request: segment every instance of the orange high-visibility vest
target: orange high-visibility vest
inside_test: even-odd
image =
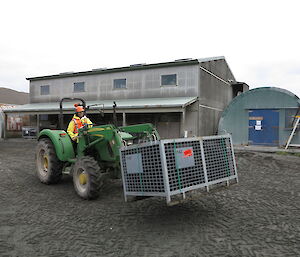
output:
[[[82,123],[81,119],[73,119],[75,125],[74,128],[74,133],[78,133],[78,129],[82,128],[84,125],[84,123]]]

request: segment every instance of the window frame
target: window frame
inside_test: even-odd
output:
[[[160,79],[160,87],[174,87],[178,86],[178,74],[176,73],[170,73],[166,74],[161,74]],[[169,84],[163,85],[163,76],[172,76],[170,75],[175,75],[176,79],[175,84]]]
[[[41,85],[40,88],[40,95],[50,95],[50,85]],[[42,87],[43,89],[48,88],[48,89],[47,93],[42,93]]]
[[[113,90],[122,90],[127,89],[127,78],[117,78],[113,79]],[[118,80],[125,80],[125,87],[115,87],[115,81],[117,81]]]
[[[79,93],[86,92],[85,87],[85,82],[83,81],[79,81],[81,82],[74,82],[73,85],[73,93]],[[79,84],[82,83],[83,85],[83,90],[81,91],[76,91],[75,88],[75,84]]]

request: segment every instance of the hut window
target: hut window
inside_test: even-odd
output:
[[[176,86],[177,84],[177,74],[169,74],[167,75],[162,75],[161,78],[161,86]]]
[[[44,85],[40,87],[40,94],[43,95],[49,95],[50,93],[49,85]]]
[[[77,92],[85,92],[85,83],[83,82],[78,82],[74,83],[74,90],[72,91]]]
[[[285,128],[293,128],[293,121],[295,121],[295,117],[296,115],[300,115],[300,113],[298,113],[298,108],[292,109],[286,109],[285,112]]]
[[[126,88],[126,80],[125,78],[123,79],[114,79],[113,83],[114,89],[122,89]]]

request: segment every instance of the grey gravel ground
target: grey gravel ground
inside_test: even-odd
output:
[[[0,256],[118,256],[264,256],[300,256],[300,157],[252,152],[240,152],[236,153],[240,183],[229,188],[211,193],[172,207],[166,206],[164,199],[154,198],[133,202],[125,203],[123,199],[121,182],[119,180],[111,181],[103,190],[100,198],[94,201],[86,201],[78,198],[73,189],[72,180],[68,177],[64,177],[61,183],[53,186],[47,186],[40,183],[35,175],[34,153],[35,141],[9,140],[0,142]]]

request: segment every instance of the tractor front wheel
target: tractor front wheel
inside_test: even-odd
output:
[[[85,156],[77,160],[74,166],[73,171],[73,182],[75,190],[78,195],[84,199],[89,199],[87,200],[96,199],[99,195],[99,190],[103,183],[102,178],[101,180],[102,175],[101,170],[97,162],[94,158],[89,156]]]
[[[62,174],[63,162],[59,160],[57,156],[53,145],[50,139],[44,139],[40,140],[37,145],[36,152],[36,165],[37,175],[41,182],[47,184],[53,184],[59,182],[62,176]]]

